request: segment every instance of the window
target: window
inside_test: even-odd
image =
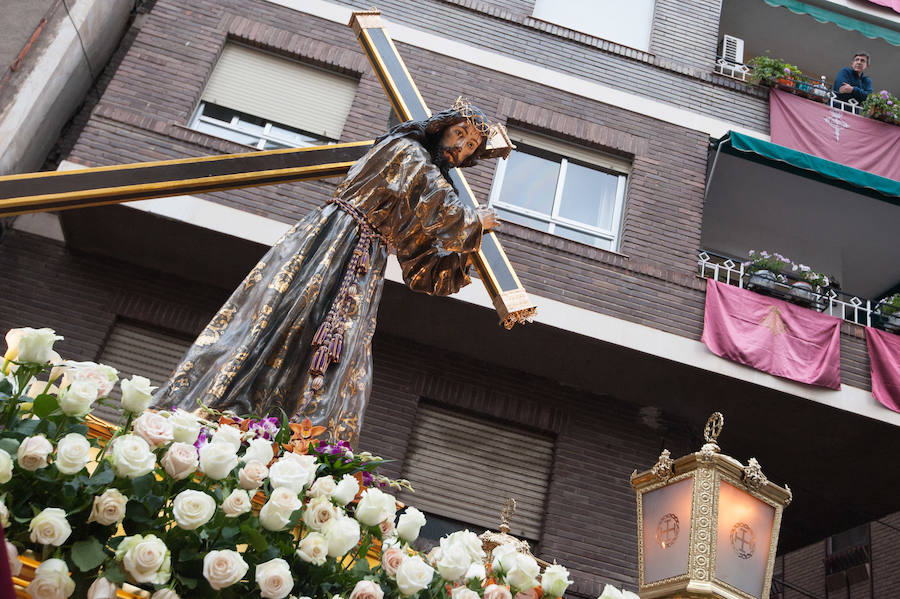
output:
[[[544,231],[562,237],[604,249],[617,250],[626,181],[627,163],[589,150],[530,133],[510,132],[510,136],[518,148],[505,160],[498,161],[490,202],[504,220]]]
[[[500,521],[500,512],[509,496],[516,500],[517,508],[510,524],[510,533],[521,538],[538,540],[540,533],[553,456],[553,441],[550,437],[429,403],[421,402],[404,465],[403,476],[412,482],[415,493],[402,495],[401,500],[409,502],[428,514],[436,516],[421,533],[427,540],[436,541],[440,536],[466,528],[478,533],[484,528],[497,531]]]
[[[533,17],[594,36],[644,51],[648,50],[654,5],[654,0],[630,0],[626,3],[619,0],[536,0],[533,13]]]
[[[161,387],[168,379],[193,341],[155,329],[124,321],[116,321],[98,362],[118,369],[120,379],[130,379],[134,374],[149,378],[152,386]],[[121,414],[118,410],[108,406],[101,406],[92,412],[95,416],[114,423],[120,423]],[[122,394],[118,383],[110,395],[117,405]]]
[[[334,142],[339,139],[356,92],[357,82],[352,78],[235,44],[227,44],[212,74],[190,125],[193,129],[261,149],[300,147]]]

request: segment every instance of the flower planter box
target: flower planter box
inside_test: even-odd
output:
[[[768,270],[760,270],[752,273],[747,284],[747,288],[753,290],[758,290],[779,291],[781,285],[778,280],[775,274]]]
[[[791,79],[781,78],[780,78],[776,80],[776,83],[782,86],[789,88],[794,88],[795,86],[795,81]]]

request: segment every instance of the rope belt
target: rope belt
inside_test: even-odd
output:
[[[314,335],[311,345],[315,349],[309,368],[312,390],[317,391],[323,387],[325,374],[330,363],[340,363],[342,353],[344,332],[350,326],[350,316],[356,308],[362,292],[358,283],[360,276],[367,273],[370,267],[372,241],[377,238],[390,248],[389,240],[373,226],[362,212],[341,198],[333,197],[329,201],[351,216],[357,223],[360,235],[344,273],[338,293],[328,313]]]

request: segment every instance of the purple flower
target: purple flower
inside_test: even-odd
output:
[[[279,420],[275,417],[268,417],[258,421],[251,419],[248,430],[254,437],[261,437],[267,440],[269,440],[275,436],[279,429]]]
[[[207,444],[207,438],[208,440],[207,432],[207,428],[201,428],[200,432],[197,439],[194,444],[194,447],[199,451],[203,446]]]
[[[791,73],[791,71],[789,67],[785,67],[784,70],[785,75],[788,75],[788,77]]]
[[[889,100],[887,101],[887,105],[892,106],[893,104],[893,102]]]
[[[881,90],[879,93],[882,98],[886,100],[888,100],[890,95],[888,91],[886,90]]]
[[[371,485],[374,480],[374,478],[371,473],[364,471],[362,473],[362,480],[363,486],[367,487]]]

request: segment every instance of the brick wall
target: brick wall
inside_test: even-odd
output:
[[[709,69],[715,59],[721,6],[721,0],[656,0],[655,4],[650,44],[650,51],[658,56],[684,62],[696,67]]]

